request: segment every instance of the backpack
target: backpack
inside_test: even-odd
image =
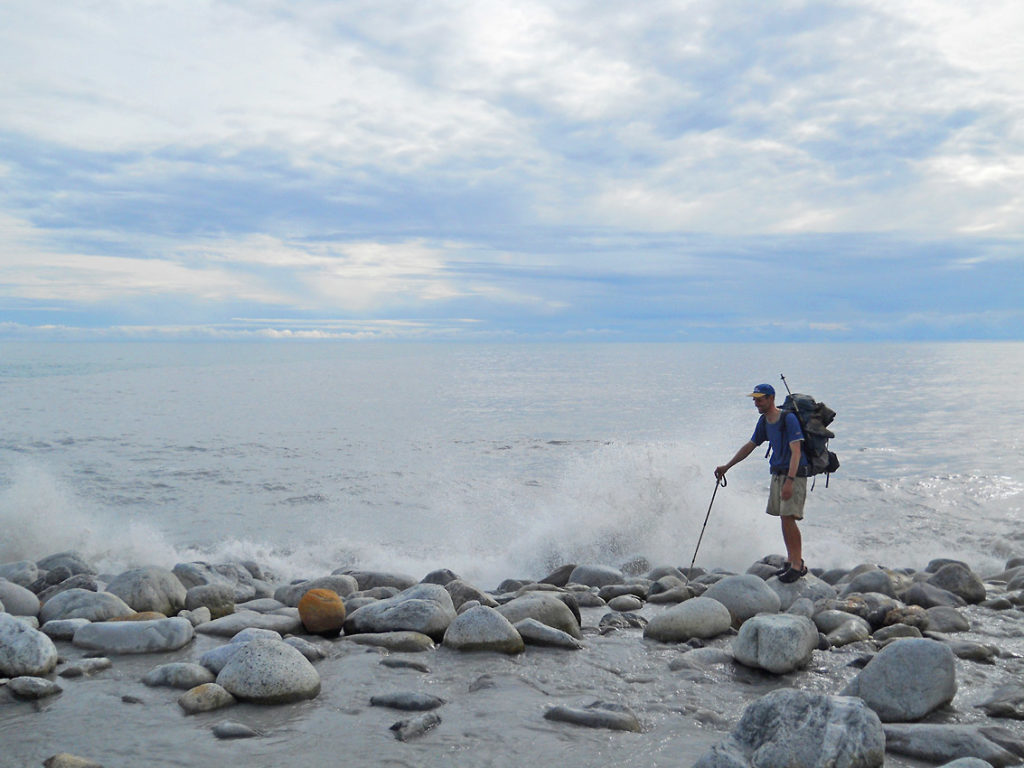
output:
[[[840,465],[837,455],[828,449],[828,440],[836,435],[827,428],[836,416],[835,412],[823,403],[806,394],[793,393],[788,395],[779,409],[782,413],[782,429],[785,430],[785,414],[792,413],[797,417],[804,435],[802,450],[807,460],[806,475],[810,476],[825,474],[827,488],[829,475],[838,469]]]

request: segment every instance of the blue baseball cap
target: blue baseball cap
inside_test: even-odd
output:
[[[749,397],[758,398],[766,396],[775,396],[775,391],[772,385],[765,383],[754,386],[753,392],[748,395]]]

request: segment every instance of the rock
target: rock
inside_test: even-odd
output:
[[[863,618],[868,621],[873,630],[885,625],[891,615],[908,607],[899,600],[880,593],[860,593],[857,597],[862,603]],[[897,623],[902,619],[894,618],[891,623]]]
[[[446,702],[442,699],[428,694],[408,691],[400,691],[371,697],[370,702],[371,706],[379,706],[408,711],[426,711],[438,708]]]
[[[481,605],[470,609],[457,617],[449,626],[444,634],[443,643],[446,647],[462,651],[492,651],[510,654],[521,653],[524,649],[524,642],[519,633],[507,618],[493,608]]]
[[[258,731],[244,724],[231,721],[222,721],[214,726],[212,730],[214,734],[217,738],[222,740],[257,737],[261,735]]]
[[[258,703],[284,703],[313,698],[319,694],[321,685],[319,676],[313,666],[299,651],[280,641],[257,639],[244,644],[240,651],[233,655],[217,676],[217,683],[238,699]]]
[[[595,592],[588,591],[574,593],[578,608],[593,607],[602,607],[606,604]]]
[[[73,640],[74,646],[108,653],[119,653],[130,654],[171,651],[183,647],[194,639],[193,625],[185,619],[176,617],[150,621],[130,622],[112,622],[92,623],[82,627],[76,631]]]
[[[23,560],[0,565],[0,580],[4,579],[18,585],[26,588],[38,579],[40,575],[36,563],[29,560]]]
[[[947,606],[958,607],[966,605],[966,601],[957,595],[935,585],[924,582],[917,582],[903,593],[903,599],[907,604],[918,605],[926,609],[937,606]]]
[[[929,618],[926,610],[919,606],[913,605],[902,605],[892,609],[886,613],[882,622],[882,626],[888,626],[896,624],[902,624],[916,627],[923,632],[929,627]]]
[[[471,601],[475,601],[482,605],[494,608],[499,605],[492,597],[475,586],[459,579],[454,579],[445,584],[445,588],[449,593],[457,611],[465,603]]]
[[[884,647],[845,688],[841,694],[861,697],[886,723],[917,720],[952,701],[957,689],[954,654],[947,646],[934,640],[909,638],[896,641]]]
[[[607,703],[597,701],[582,709],[563,706],[554,706],[545,711],[544,718],[548,720],[564,722],[592,728],[604,728],[613,730],[641,732],[641,724],[633,711],[626,706]]]
[[[981,603],[986,597],[986,589],[980,577],[972,571],[964,564],[956,562],[951,562],[939,568],[925,583],[953,593],[969,604]]]
[[[216,619],[233,614],[235,610],[235,591],[230,585],[222,584],[206,584],[192,587],[186,591],[185,608],[190,611],[195,611],[200,608],[207,608],[211,619]]]
[[[55,595],[75,589],[82,589],[91,592],[97,592],[101,591],[101,587],[100,583],[95,576],[87,574],[77,574],[57,584],[43,589],[38,595],[41,605],[45,605]]]
[[[886,743],[882,725],[876,715],[858,699],[833,696],[792,689],[780,689],[766,695],[747,706],[739,722],[726,741],[714,747],[698,759],[693,768],[744,768],[748,766],[799,766],[803,768],[875,768],[883,765]]]
[[[831,609],[827,609],[814,614],[812,619],[818,630],[826,635],[834,631],[848,622],[853,621],[860,623],[870,632],[871,628],[869,622],[859,616],[838,610]]]
[[[799,598],[790,605],[786,611],[788,613],[804,616],[808,618],[812,618],[816,612],[814,604],[809,598]]]
[[[363,633],[345,636],[344,640],[360,645],[365,645],[384,648],[391,651],[400,652],[420,652],[432,650],[435,646],[434,639],[424,634],[413,631],[393,631],[395,632],[372,633]]]
[[[955,656],[961,659],[986,664],[995,664],[999,653],[997,647],[975,642],[940,638],[936,637],[933,639],[939,639],[952,650]],[[929,632],[929,636],[933,636],[933,633]]]
[[[602,635],[607,633],[612,630],[636,628],[634,629],[644,629],[649,623],[646,618],[636,613],[629,612],[625,613],[615,612],[605,614],[599,621],[598,627]]]
[[[428,731],[441,723],[441,717],[434,712],[428,712],[424,714],[407,720],[398,721],[389,727],[394,733],[396,739],[404,742],[423,735]]]
[[[202,684],[214,682],[215,676],[210,670],[199,664],[183,662],[175,662],[157,666],[145,675],[142,680],[145,685],[153,687],[166,686],[186,690],[194,688]]]
[[[847,596],[851,594],[879,593],[895,599],[896,593],[891,577],[885,570],[876,567],[872,569],[863,571],[851,577],[842,587],[839,596]]]
[[[1021,760],[1020,753],[1016,754],[991,737],[1005,739],[1008,735],[1012,741],[1012,734],[999,733],[1000,729],[975,725],[905,724],[898,725],[888,724],[884,726],[886,742],[886,749],[891,752],[934,763],[940,763],[966,757],[971,757],[984,760],[997,768],[1019,764]]]
[[[698,597],[673,606],[653,617],[644,629],[644,637],[665,642],[684,642],[693,638],[706,638],[715,637],[731,629],[732,618],[727,608],[716,600],[704,597]]]
[[[425,664],[414,660],[390,656],[386,656],[380,660],[380,665],[396,669],[411,669],[423,673],[429,673],[431,669]]]
[[[565,587],[569,582],[570,577],[573,571],[576,567],[576,564],[567,564],[559,567],[540,580],[541,583],[550,584],[559,587]]]
[[[347,635],[367,632],[374,633],[396,631],[414,631],[427,635],[437,641],[442,639],[447,628],[457,616],[450,595],[444,587],[431,584],[416,584],[395,596],[362,607],[352,612],[345,621],[344,630]]]
[[[55,668],[58,658],[56,647],[48,636],[8,614],[4,613],[0,615],[0,676],[18,677],[23,676],[39,676],[47,674]]]
[[[184,610],[179,612],[178,616],[186,619],[195,627],[212,621],[212,615],[209,608],[203,606],[192,610]]]
[[[40,611],[40,602],[37,596],[25,587],[0,577],[0,602],[7,613],[18,616],[37,616]]]
[[[74,678],[93,675],[97,672],[109,669],[113,666],[112,662],[109,658],[103,657],[93,657],[89,658],[85,658],[64,667],[59,671],[59,676],[67,678]]]
[[[751,574],[745,574],[726,577],[710,586],[701,597],[717,600],[729,610],[733,627],[739,627],[748,619],[760,613],[778,613],[781,603],[779,596],[762,578]]]
[[[234,644],[245,643],[255,639],[271,639],[279,641],[283,640],[281,633],[269,629],[253,627],[246,627],[231,637],[230,642]]]
[[[297,607],[303,595],[311,589],[322,589],[329,590],[344,598],[358,591],[359,585],[354,576],[345,574],[334,574],[330,575],[279,587],[274,593],[273,598],[289,607]]]
[[[405,591],[417,584],[417,580],[411,576],[398,573],[373,571],[337,570],[331,575],[344,574],[352,577],[357,581],[357,590],[367,590],[379,587],[392,587],[401,591]]]
[[[496,610],[513,624],[528,618],[532,618],[542,623],[566,633],[577,639],[583,639],[578,612],[573,612],[560,595],[538,592],[526,594],[500,606]]]
[[[77,551],[71,550],[47,556],[35,563],[40,570],[47,571],[63,567],[68,569],[72,575],[84,574],[89,575],[98,575],[98,570],[93,566]]]
[[[68,619],[47,621],[41,628],[41,631],[53,640],[72,641],[75,632],[81,627],[90,623],[88,619]]]
[[[824,599],[837,598],[837,592],[835,588],[810,573],[807,575],[791,583],[782,583],[776,576],[770,579],[765,583],[777,593],[780,599],[780,610],[785,611],[799,598],[807,598],[813,602]]]
[[[975,706],[981,709],[990,717],[1024,720],[1024,685],[1017,683],[1009,683],[998,688],[983,701]]]
[[[731,665],[734,661],[732,654],[727,651],[716,648],[706,647],[684,651],[678,658],[672,659],[669,663],[670,670],[675,671],[682,669],[697,669],[701,670],[720,665]]]
[[[155,566],[147,566],[122,572],[109,583],[106,591],[119,597],[137,612],[156,611],[172,617],[185,607],[186,589],[179,579],[169,570]]]
[[[696,594],[693,588],[687,585],[678,585],[667,589],[655,592],[653,591],[649,593],[647,602],[654,604],[668,604],[684,602],[693,598]]]
[[[944,633],[969,631],[971,627],[970,621],[956,608],[949,606],[936,606],[926,609],[928,620],[927,628],[931,630]]]
[[[226,637],[233,637],[239,632],[247,628],[256,628],[269,630],[284,634],[302,631],[302,624],[297,612],[293,615],[265,614],[252,611],[239,611],[233,614],[199,625],[195,629],[196,633]]]
[[[616,611],[623,612],[636,611],[643,608],[643,601],[634,595],[620,595],[608,601],[608,607]]]
[[[609,602],[616,597],[625,596],[632,596],[640,599],[645,600],[649,592],[650,583],[645,580],[631,583],[607,585],[600,588],[586,588],[589,589],[598,589],[598,594],[604,601]]]
[[[58,753],[46,759],[43,763],[44,768],[104,768],[102,764],[95,761],[68,753]]]
[[[244,643],[236,643],[230,642],[210,650],[202,654],[199,660],[200,665],[216,675],[220,672],[227,663],[244,645]]]
[[[569,577],[569,583],[581,584],[593,587],[601,587],[611,584],[621,584],[624,580],[624,575],[620,570],[606,566],[581,564],[576,566],[572,571]]]
[[[878,629],[873,633],[872,638],[879,643],[885,643],[891,640],[912,637],[921,638],[922,634],[918,628],[903,624],[895,624]]]
[[[567,633],[549,626],[535,619],[528,618],[517,622],[514,626],[525,644],[578,650],[584,647],[582,641]]]
[[[237,603],[235,606],[236,610],[253,611],[259,613],[273,613],[281,609],[289,607],[283,603],[271,597]]]
[[[871,627],[864,621],[856,617],[851,617],[851,619],[827,634],[826,637],[827,642],[830,647],[841,647],[866,640],[871,637]]]
[[[178,704],[184,711],[188,715],[212,711],[236,704],[236,698],[227,690],[219,684],[212,682],[207,682],[199,685],[187,691],[178,698]]]
[[[298,637],[291,636],[284,639],[284,642],[299,651],[308,660],[312,662],[318,661],[327,657],[327,652],[319,646]]]
[[[33,676],[22,676],[12,678],[7,685],[8,689],[17,696],[26,699],[36,700],[62,693],[60,686],[53,682],[44,678]]]
[[[444,586],[453,581],[461,579],[459,576],[449,569],[443,568],[432,571],[422,578],[420,583],[425,583],[436,584]]]
[[[44,603],[40,612],[40,619],[43,624],[53,620],[83,618],[93,622],[102,622],[110,619],[132,615],[135,611],[120,598],[108,592],[96,592],[79,588],[73,588],[55,595]]]
[[[805,666],[810,660],[818,644],[818,632],[813,622],[805,617],[791,614],[755,616],[743,624],[732,644],[732,652],[737,661],[747,666],[765,670],[775,674],[784,674]]]
[[[321,634],[327,636],[337,636],[343,628],[346,616],[346,607],[341,597],[335,592],[325,589],[311,589],[304,594],[298,604],[299,617],[306,631],[312,634]]]
[[[971,757],[967,757],[958,759],[942,765],[938,768],[993,768],[992,764],[985,760]]]

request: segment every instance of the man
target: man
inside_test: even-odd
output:
[[[797,521],[802,519],[806,493],[806,460],[801,451],[803,436],[799,421],[793,413],[783,414],[775,405],[775,390],[770,384],[758,384],[750,395],[760,415],[752,437],[740,448],[729,462],[714,469],[716,478],[721,479],[731,467],[743,460],[758,446],[768,441],[771,449],[770,458],[771,483],[766,513],[780,517],[783,536],[788,558],[782,569],[776,574],[781,582],[792,583],[808,573],[802,554],[802,540]]]

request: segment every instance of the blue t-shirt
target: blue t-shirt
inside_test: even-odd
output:
[[[771,446],[770,461],[770,469],[773,473],[778,472],[788,472],[791,455],[790,442],[804,439],[797,416],[790,412],[771,425],[762,414],[758,421],[751,439],[754,444],[759,446],[767,440]],[[801,451],[800,466],[803,467],[807,465],[806,455]],[[785,430],[783,430],[783,417],[785,421]]]

